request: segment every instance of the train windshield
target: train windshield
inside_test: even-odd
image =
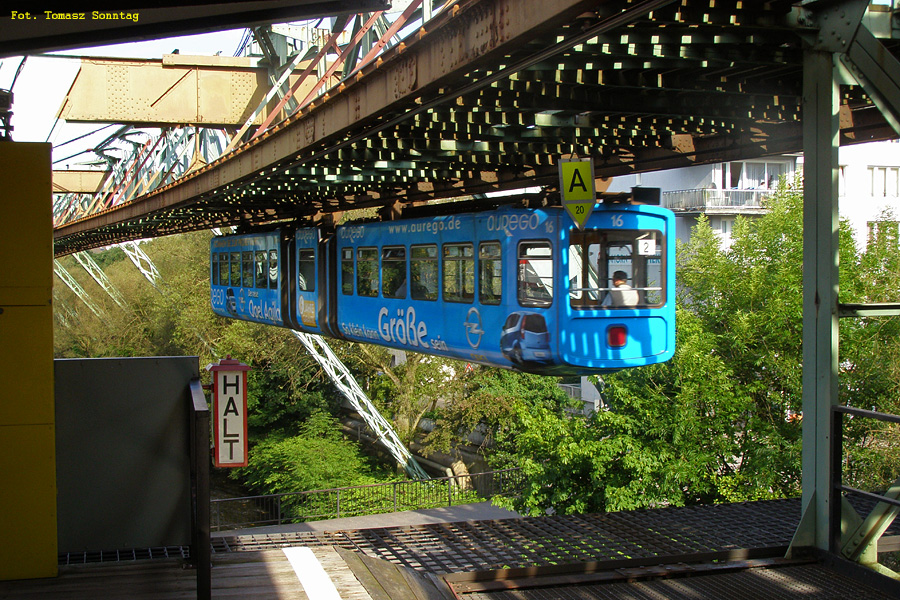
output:
[[[570,237],[569,256],[569,295],[571,308],[582,309],[618,309],[659,307],[666,303],[664,278],[665,270],[664,236],[657,230],[573,230]]]

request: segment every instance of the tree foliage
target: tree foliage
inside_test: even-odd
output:
[[[374,483],[378,480],[370,474],[373,470],[361,454],[357,445],[345,439],[335,418],[325,412],[314,412],[299,426],[297,435],[270,435],[255,445],[249,456],[249,463],[247,467],[235,470],[236,475],[259,494],[270,494],[305,491]]]
[[[525,492],[505,504],[524,513],[602,511],[705,502],[738,501],[788,496],[799,493],[802,396],[802,195],[798,181],[781,187],[768,203],[764,217],[736,220],[731,246],[725,247],[703,218],[688,243],[678,246],[677,349],[670,362],[606,375],[598,382],[608,407],[587,419],[572,412],[555,379],[467,364],[408,352],[404,361],[379,346],[331,343],[407,444],[424,414],[435,415],[437,426],[428,438],[429,447],[447,452],[470,432],[485,433],[483,450],[495,467],[521,466],[526,477]],[[253,464],[242,472],[256,491],[285,491],[366,483],[368,466],[326,415],[335,413],[341,400],[318,366],[288,330],[218,317],[209,308],[208,232],[157,239],[143,245],[162,275],[162,294],[116,249],[97,254],[98,262],[128,304],[120,309],[70,257],[62,260],[102,312],[98,317],[57,281],[55,346],[57,357],[198,355],[201,366],[229,355],[250,365],[249,403]],[[900,317],[841,320],[840,393],[842,403],[898,414],[900,405]],[[840,230],[840,296],[842,302],[897,302],[900,297],[900,258],[896,217],[886,213],[873,228],[868,246],[857,250],[845,225]],[[857,487],[877,488],[894,479],[900,459],[900,435],[896,427],[854,419],[845,426],[845,480]]]
[[[797,183],[782,186],[766,205],[767,214],[754,220],[737,218],[731,246],[726,248],[702,217],[687,244],[678,247],[677,349],[668,363],[609,374],[600,381],[608,409],[587,419],[569,417],[548,409],[513,402],[508,426],[498,435],[498,447],[507,464],[521,463],[528,480],[522,497],[505,500],[508,506],[527,513],[605,511],[669,505],[762,499],[796,495],[800,492],[802,407],[802,190]],[[844,403],[898,413],[898,318],[844,320],[841,324],[841,395]],[[900,296],[896,225],[885,225],[881,239],[874,239],[862,253],[856,249],[848,226],[840,225],[840,277],[842,302],[893,300]],[[845,477],[878,486],[897,477],[896,428],[853,422],[845,430],[846,445],[856,448],[847,461]]]
[[[470,433],[477,432],[483,436],[482,449],[486,454],[495,452],[493,444],[499,432],[508,426],[517,410],[527,411],[545,409],[555,414],[560,413],[572,403],[557,383],[559,379],[507,370],[474,366],[465,370],[456,383],[460,386],[454,401],[443,406],[436,416],[436,426],[426,439],[429,448],[447,452]],[[500,469],[517,466],[518,457],[502,453],[491,456],[492,464]]]

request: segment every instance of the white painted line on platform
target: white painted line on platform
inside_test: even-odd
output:
[[[282,549],[298,577],[303,588],[310,600],[341,600],[341,597],[330,578],[309,547],[291,547]]]

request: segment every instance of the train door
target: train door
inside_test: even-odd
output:
[[[319,238],[319,232],[317,228],[306,227],[297,229],[294,238],[294,290],[296,295],[295,318],[297,326],[304,330],[320,333],[323,325],[320,321],[320,291],[326,282],[320,280],[321,271],[318,267],[320,249]]]

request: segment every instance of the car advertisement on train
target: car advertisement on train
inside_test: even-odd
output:
[[[338,326],[341,334],[351,339],[476,362],[540,372],[555,365],[550,332],[554,323],[552,242],[556,219],[539,210],[511,210],[385,223],[352,224],[338,229],[338,255],[344,259],[343,271],[349,280],[338,300]],[[394,273],[394,261],[405,266],[401,275]]]
[[[211,280],[210,293],[212,310],[218,315],[274,325],[283,325],[279,286],[277,234],[264,234],[213,238],[210,243],[211,269]]]

